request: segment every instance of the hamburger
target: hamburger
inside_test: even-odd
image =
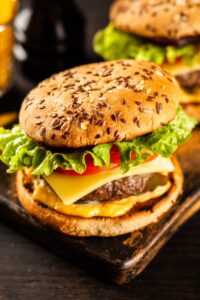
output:
[[[57,74],[42,82],[28,94],[22,105],[19,116],[19,124],[10,129],[0,128],[0,140],[1,160],[8,165],[8,173],[18,172],[16,183],[19,200],[26,211],[36,218],[45,225],[65,234],[77,236],[110,236],[121,235],[144,227],[156,221],[174,205],[182,189],[183,177],[180,166],[173,154],[179,145],[187,140],[196,122],[184,112],[178,105],[180,91],[176,80],[159,66],[152,63],[129,60],[120,60],[80,66]]]
[[[94,51],[106,60],[129,58],[140,60],[151,61],[161,65],[175,76],[179,83],[182,89],[182,95],[180,100],[188,113],[196,117],[200,122],[200,17],[200,1],[184,0],[159,0],[161,1],[153,0],[118,0],[113,3],[110,12],[110,22],[108,26],[96,34],[94,41]]]

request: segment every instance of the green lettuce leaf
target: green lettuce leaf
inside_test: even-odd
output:
[[[95,35],[94,42],[94,48],[95,52],[106,60],[112,60],[126,58],[132,58],[137,60],[141,60],[154,62],[158,64],[162,64],[165,62],[172,64],[176,62],[177,58],[182,58],[187,65],[192,65],[200,62],[200,55],[197,51],[195,45],[187,45],[182,47],[166,46],[161,46],[145,41],[140,38],[128,33],[115,29],[111,22],[105,29],[101,30]]]
[[[86,156],[88,155],[92,156],[95,166],[103,167],[103,165],[110,166],[110,151],[113,145],[117,145],[120,153],[121,163],[121,172],[123,173],[128,171],[132,166],[140,164],[153,154],[156,154],[165,157],[170,157],[176,150],[178,146],[186,141],[195,125],[196,125],[196,121],[185,113],[180,106],[177,111],[177,115],[174,121],[147,135],[124,142],[117,142],[95,146],[89,150],[77,150],[76,152],[68,153],[55,153],[43,147],[37,145],[31,138],[27,137],[18,124],[11,129],[0,128],[0,160],[8,166],[8,172],[12,173],[25,167],[33,167],[33,175],[49,175],[56,169],[60,167],[67,170],[73,170],[81,174],[86,170]],[[135,153],[135,160],[130,159],[132,153]]]

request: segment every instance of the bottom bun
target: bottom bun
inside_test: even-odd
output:
[[[145,206],[139,208],[133,207],[129,212],[122,216],[114,218],[104,217],[84,218],[62,214],[43,205],[39,201],[33,200],[33,196],[29,189],[24,184],[25,173],[22,171],[17,172],[17,190],[19,199],[26,211],[36,218],[43,224],[64,234],[75,236],[102,236],[106,237],[120,235],[132,232],[133,231],[141,229],[152,223],[157,222],[161,216],[169,210],[175,203],[182,191],[183,179],[182,171],[176,158],[172,158],[175,168],[175,169],[171,176],[171,186],[167,193],[150,204],[149,203]]]
[[[183,107],[187,114],[195,118],[200,124],[200,103],[189,103],[185,104],[186,103],[182,104]]]

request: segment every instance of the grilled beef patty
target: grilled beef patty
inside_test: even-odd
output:
[[[149,41],[161,46],[167,46],[172,45],[176,47],[181,47],[190,44],[199,44],[200,40],[200,36],[186,37],[177,39],[173,39],[160,37],[161,38],[155,37],[151,37],[153,38],[147,37],[149,38],[145,37],[138,36],[138,37],[143,39],[144,41],[149,42]]]
[[[181,75],[176,76],[176,78],[182,87],[187,88],[192,88],[199,85],[200,87],[200,70],[196,70],[198,71],[191,72]]]
[[[160,174],[154,174],[156,173],[152,174],[145,174],[133,176],[126,177],[121,179],[110,182],[97,189],[79,200],[80,201],[86,200],[91,201],[99,201],[114,200],[118,200],[147,191],[153,190],[156,186],[161,185],[166,183],[168,179],[168,177]]]

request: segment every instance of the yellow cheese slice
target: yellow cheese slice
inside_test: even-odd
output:
[[[187,91],[182,88],[181,87],[180,99],[180,103],[200,103],[200,88],[195,88],[194,92],[192,93],[188,93]]]
[[[174,64],[173,65],[167,64],[163,65],[163,67],[167,70],[174,76],[176,76],[188,73],[195,71],[200,70],[200,64],[196,64],[189,66],[185,64],[183,63],[185,62],[180,62],[182,63]]]
[[[44,178],[59,197],[65,205],[70,205],[74,203],[78,200],[95,190],[109,182],[122,178],[129,176],[138,175],[147,173],[151,173],[172,172],[174,168],[172,161],[168,158],[163,158],[158,156],[154,159],[150,161],[137,166],[131,168],[127,173],[123,174],[120,173],[120,168],[118,167],[102,173],[92,175],[84,176],[76,176],[59,174],[55,172],[48,176],[43,176]]]
[[[141,203],[149,200],[154,199],[164,194],[170,189],[171,183],[169,182],[163,186],[159,186],[153,191],[144,193],[136,196],[132,196],[121,200],[115,201],[102,201],[97,204],[94,200],[94,204],[79,204],[65,205],[62,201],[51,189],[47,189],[45,183],[37,180],[35,182],[34,194],[33,195],[34,199],[40,202],[54,210],[63,214],[77,216],[85,218],[97,217],[117,217],[125,214],[137,203]]]

